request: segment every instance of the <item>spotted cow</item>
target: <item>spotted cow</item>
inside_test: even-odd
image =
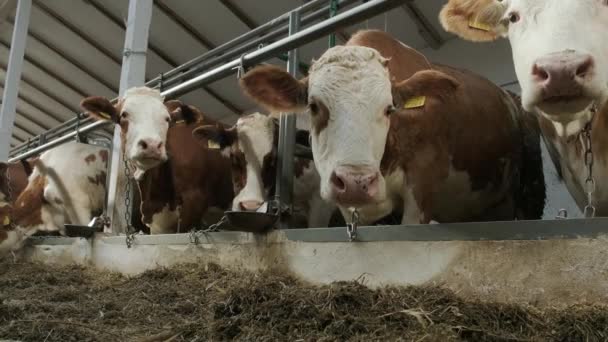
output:
[[[4,220],[8,217],[11,221],[0,229],[0,256],[20,248],[26,238],[40,231],[54,231],[63,232],[65,224],[87,225],[91,220],[93,215],[101,212],[105,195],[108,160],[108,151],[100,147],[73,142],[59,146],[44,153],[32,162],[33,169],[28,178],[27,185],[12,204],[7,205]]]
[[[445,29],[471,41],[491,41],[504,37],[510,41],[516,74],[522,91],[521,97],[524,108],[534,113],[539,117],[541,129],[550,154],[567,187],[580,208],[591,215],[595,206],[597,215],[602,216],[608,215],[608,158],[608,103],[608,46],[604,38],[608,28],[608,1],[604,0],[476,0],[450,0],[441,11],[440,20]],[[586,167],[593,161],[592,167]]]
[[[208,149],[206,145],[197,143],[191,132],[199,125],[217,123],[204,117],[199,110],[175,100],[166,102],[157,90],[143,87],[129,90],[115,106],[104,97],[90,97],[83,100],[81,105],[92,117],[103,120],[110,120],[121,126],[123,148],[126,156],[135,169],[134,175],[137,182],[141,201],[141,215],[143,223],[149,227],[151,234],[160,234],[182,232],[201,225],[203,218],[210,207],[226,209],[230,206],[233,196],[230,174],[230,163],[216,151]]]
[[[277,156],[279,129],[277,119],[260,113],[255,113],[240,118],[233,127],[227,128],[220,126],[201,126],[194,131],[195,136],[204,140],[208,139],[216,143],[224,155],[231,159],[234,192],[236,195],[232,203],[232,211],[266,211],[268,202],[274,198],[277,167]],[[296,157],[294,172],[294,204],[293,208],[294,218],[303,218],[303,222],[296,219],[293,225],[310,227],[327,227],[335,207],[324,201],[320,196],[319,189],[320,179],[312,160]],[[296,136],[297,142],[303,145],[308,145],[309,135],[306,130],[298,130]]]
[[[525,163],[526,158],[540,160],[539,148],[529,152],[523,143],[525,137],[530,136],[539,143],[538,132],[522,124],[523,114],[509,95],[487,80],[468,71],[431,63],[420,53],[380,31],[359,31],[345,45],[331,48],[312,64],[308,78],[298,80],[277,66],[262,66],[252,69],[241,80],[241,86],[249,96],[272,111],[307,112],[312,122],[311,133],[314,160],[321,179],[321,194],[324,199],[336,203],[350,222],[350,208],[357,208],[363,224],[372,222],[394,210],[402,211],[402,223],[454,222],[476,220],[507,220],[517,218],[541,218],[545,197],[543,172],[541,163]],[[522,197],[523,189],[535,187],[534,196]]]

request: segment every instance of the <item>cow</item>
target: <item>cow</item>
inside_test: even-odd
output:
[[[431,63],[420,53],[381,31],[366,30],[357,32],[344,46],[331,47],[312,65],[308,77],[298,80],[280,68],[273,66],[259,66],[247,72],[240,80],[241,87],[248,96],[270,111],[308,112],[311,120],[311,143],[315,164],[321,179],[321,194],[324,199],[337,204],[348,222],[353,208],[358,210],[361,224],[369,224],[395,210],[403,212],[402,224],[428,224],[433,220],[439,222],[457,222],[477,220],[537,219],[542,215],[545,197],[542,163],[525,163],[527,158],[540,160],[540,154],[527,151],[522,141],[540,134],[522,123],[525,116],[508,94],[487,80],[468,71]],[[529,187],[535,188],[534,196],[524,198],[521,194]],[[536,169],[523,172],[528,166]]]
[[[105,198],[106,180],[106,175],[108,163],[108,150],[101,147],[72,142],[45,152],[32,162],[33,167],[26,186],[13,203],[5,206],[10,222],[0,229],[0,256],[20,248],[26,238],[40,231],[64,233],[64,224],[87,225],[95,214],[100,213],[103,209],[103,202]]]
[[[509,39],[517,78],[521,87],[522,106],[537,115],[540,122],[542,134],[553,162],[574,199],[586,216],[608,216],[608,183],[604,176],[608,174],[608,140],[604,138],[608,132],[608,47],[603,38],[603,33],[608,31],[608,2],[604,0],[507,0],[503,1],[487,0],[450,0],[440,12],[440,20],[445,29],[465,39],[478,42],[491,41],[504,37]]]
[[[128,89],[123,98],[115,105],[104,97],[89,97],[81,101],[81,106],[91,117],[102,120],[109,120],[121,126],[121,138],[125,156],[135,168],[134,176],[137,183],[141,200],[140,210],[143,223],[150,228],[150,234],[163,234],[181,232],[191,228],[200,226],[209,206],[224,209],[229,208],[233,197],[230,173],[230,162],[221,156],[218,151],[208,149],[207,145],[201,145],[192,135],[193,129],[202,124],[217,124],[204,116],[199,110],[175,100],[165,102],[159,91],[144,87]]]
[[[277,119],[260,113],[255,113],[239,118],[234,126],[229,128],[210,125],[198,127],[193,133],[199,139],[215,142],[223,155],[231,159],[233,185],[235,196],[232,203],[232,211],[253,211],[266,210],[268,202],[272,200],[274,196],[277,167],[277,161],[279,129]],[[320,196],[319,189],[320,179],[312,160],[296,157],[294,169],[294,192],[293,217],[299,218],[304,217],[303,227],[327,227],[335,207],[325,202]],[[304,145],[308,145],[309,132],[299,129],[296,134],[296,142]],[[296,218],[294,227],[300,224]]]

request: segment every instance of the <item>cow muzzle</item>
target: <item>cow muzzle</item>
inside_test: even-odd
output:
[[[163,141],[159,139],[140,139],[137,143],[135,155],[132,157],[133,161],[137,164],[137,166],[143,169],[147,169],[158,166],[158,165],[167,160],[167,156],[165,147]]]
[[[590,105],[593,100],[593,92],[588,88],[595,74],[595,61],[591,55],[577,52],[573,50],[567,50],[560,52],[546,55],[536,60],[533,65],[532,70],[532,78],[534,86],[539,90],[539,95],[535,102],[537,107],[547,114],[563,114],[580,112]]]
[[[339,166],[330,175],[331,196],[339,205],[353,207],[357,207],[365,205],[375,201],[379,194],[380,172],[374,168],[362,168],[350,166]]]

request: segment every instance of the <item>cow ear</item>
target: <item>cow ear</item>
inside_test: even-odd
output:
[[[98,96],[91,96],[93,97],[88,97],[82,100],[79,106],[85,111],[93,118],[97,120],[101,120],[119,122],[119,111],[107,98]]]
[[[206,125],[198,127],[192,132],[193,136],[208,147],[212,149],[218,149],[222,150],[223,154],[232,146],[237,139],[237,135],[236,128],[232,127],[227,129],[220,125]]]
[[[182,109],[182,116],[183,118],[186,122],[188,124],[194,123],[203,119],[203,115],[201,111],[197,108],[193,106],[189,105],[187,106],[183,106]]]
[[[21,160],[21,163],[27,176],[30,176],[33,171],[33,161],[38,159],[38,157],[34,157],[26,160],[24,159]]]
[[[416,73],[409,78],[399,83],[393,87],[393,96],[394,102],[397,108],[405,107],[406,109],[411,108],[420,107],[424,105],[425,99],[428,96],[444,101],[455,93],[460,84],[456,79],[444,73],[434,70],[424,70]]]
[[[447,32],[451,32],[464,39],[475,42],[484,42],[493,41],[507,34],[505,28],[502,24],[501,20],[506,9],[505,1],[501,0],[450,0],[441,10],[439,16],[440,23]]]
[[[240,85],[244,92],[255,101],[266,108],[271,111],[290,112],[301,112],[305,110],[307,105],[307,93],[308,83],[307,78],[299,81],[283,69],[276,66],[268,65],[263,65],[255,68],[246,73],[240,80]]]

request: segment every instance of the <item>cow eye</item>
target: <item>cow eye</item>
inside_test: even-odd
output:
[[[128,113],[125,111],[124,110],[121,114],[121,119],[127,119],[128,117]]]
[[[508,19],[510,23],[515,23],[519,21],[520,19],[520,17],[518,13],[514,12],[510,12],[508,15]]]
[[[314,102],[311,102],[309,105],[310,110],[312,114],[317,114],[319,109],[318,105]]]
[[[167,123],[170,123],[171,119],[170,117],[166,117],[165,120]]]
[[[395,112],[396,110],[395,106],[392,104],[388,106],[387,106],[385,110],[385,115],[388,116],[389,116]]]

